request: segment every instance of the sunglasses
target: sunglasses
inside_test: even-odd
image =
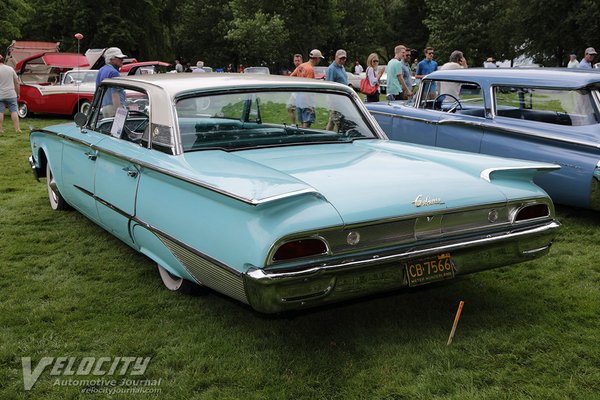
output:
[[[373,63],[379,63],[379,60],[373,60]]]

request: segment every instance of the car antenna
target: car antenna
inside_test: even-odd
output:
[[[77,61],[77,76],[81,75],[80,74],[80,45],[80,41],[84,38],[83,34],[77,32],[74,36],[75,39],[77,39],[77,56],[78,54]],[[80,84],[75,83],[77,84],[77,108],[79,112],[80,104]]]

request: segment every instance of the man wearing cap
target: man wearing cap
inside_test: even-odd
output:
[[[2,55],[0,55],[0,132],[3,132],[3,126],[5,107],[8,107],[10,112],[14,128],[17,133],[21,133],[19,119],[17,111],[18,107],[17,100],[20,93],[20,88],[17,74],[13,68],[4,64],[4,59]]]
[[[345,50],[340,49],[336,52],[335,56],[335,60],[331,63],[327,69],[326,73],[325,80],[340,83],[348,86],[348,81],[346,71],[344,65],[347,59],[347,55]]]
[[[298,113],[302,127],[307,128],[311,126],[311,124],[315,122],[316,116],[314,106],[309,95],[305,93],[297,93],[296,106],[299,110]],[[301,64],[294,70],[290,76],[309,78],[315,79],[314,66],[318,65],[323,58],[321,51],[316,48],[309,53],[309,61]]]
[[[576,57],[576,55],[577,54],[574,53],[570,54],[570,59],[568,63],[567,68],[579,68],[579,62]]]
[[[105,50],[104,55],[106,64],[99,69],[96,79],[96,87],[98,87],[103,80],[108,78],[112,78],[120,76],[119,69],[123,64],[123,59],[127,57],[118,47],[112,47]],[[102,101],[102,112],[105,117],[114,116],[118,107],[125,103],[125,94],[123,90],[109,89],[104,95]]]
[[[321,51],[317,49],[313,49],[309,54],[309,61],[301,64],[289,75],[294,76],[308,78],[315,78],[314,66],[318,65],[323,58]]]
[[[346,71],[344,65],[346,61],[347,57],[346,51],[342,49],[336,51],[335,60],[331,63],[327,69],[326,73],[325,80],[340,83],[344,85],[348,85],[348,80]],[[328,121],[326,129],[332,131],[335,125],[339,125],[342,115],[338,111],[332,110]]]
[[[592,69],[592,65],[594,58],[595,57],[597,53],[593,47],[588,47],[585,51],[585,55],[584,57],[579,64],[579,68],[584,69]]]

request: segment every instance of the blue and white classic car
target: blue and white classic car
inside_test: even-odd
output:
[[[560,165],[561,169],[534,179],[535,183],[545,189],[556,203],[600,210],[600,73],[594,71],[537,68],[533,69],[468,69],[435,71],[424,79],[413,103],[407,105],[376,103],[367,106],[390,139],[491,155],[547,162]]]
[[[32,167],[37,176],[46,176],[50,204],[54,210],[74,208],[156,263],[163,281],[170,290],[189,291],[200,286],[209,287],[267,313],[308,307],[407,286],[414,286],[539,257],[547,253],[558,228],[551,199],[530,180],[541,173],[557,169],[556,165],[495,158],[388,141],[351,88],[329,82],[260,75],[167,74],[106,79],[97,91],[88,115],[79,114],[73,123],[31,131]]]

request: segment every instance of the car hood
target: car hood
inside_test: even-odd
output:
[[[534,164],[515,160],[507,160],[418,146],[370,140],[344,144],[280,147],[271,149],[249,150],[220,154],[228,160],[220,164],[220,174],[205,175],[199,179],[226,192],[234,193],[241,197],[266,198],[279,198],[286,192],[308,193],[313,192],[327,200],[338,211],[345,224],[396,217],[401,215],[436,212],[442,210],[467,207],[479,204],[504,203],[507,199],[506,191],[511,191],[511,197],[528,197],[535,194],[527,177],[527,184],[522,186],[495,185],[482,177],[482,171],[491,167],[521,167]],[[206,167],[208,154],[197,153],[186,153],[186,160],[191,166],[199,162],[197,171]],[[474,161],[462,162],[466,157],[474,157]],[[228,176],[236,176],[233,181]]]

